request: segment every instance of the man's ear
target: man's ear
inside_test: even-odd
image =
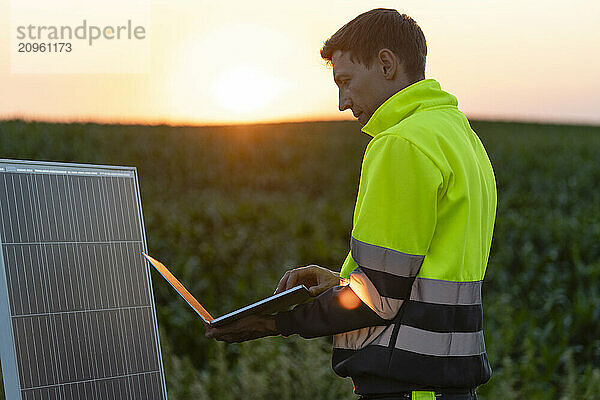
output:
[[[395,78],[397,72],[399,67],[399,62],[397,58],[393,52],[386,48],[384,48],[379,51],[378,56],[378,66],[383,75],[385,79],[391,80]]]

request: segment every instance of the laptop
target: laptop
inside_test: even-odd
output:
[[[164,264],[157,260],[142,252],[143,255],[149,262],[171,285],[185,300],[188,304],[202,319],[205,326],[217,327],[225,325],[242,318],[251,315],[258,315],[271,314],[285,310],[294,305],[300,304],[312,299],[308,289],[303,285],[299,285],[295,287],[248,305],[217,318],[213,318],[209,312],[204,308],[170,272]]]

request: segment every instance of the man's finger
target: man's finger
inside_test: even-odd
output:
[[[206,331],[205,336],[209,338],[217,338],[237,333],[241,330],[237,326],[235,322],[221,327],[208,327]]]
[[[318,295],[330,288],[331,286],[326,284],[322,284],[309,287],[308,290],[311,295],[313,297]]]
[[[313,297],[319,294],[321,289],[321,286],[312,286],[308,288],[308,290],[311,296],[313,296]]]
[[[284,288],[286,287],[287,281],[290,275],[291,271],[292,270],[288,270],[283,276],[279,282],[274,293],[275,294],[279,293],[285,290]]]
[[[287,290],[293,288],[299,280],[300,276],[300,275],[299,271],[295,270],[294,272],[293,270],[287,280],[285,290]]]
[[[213,336],[217,341],[221,341],[229,343],[237,343],[242,342],[253,339],[257,336],[252,333],[254,332],[235,331],[237,332],[219,332],[217,335]]]
[[[230,342],[234,339],[239,337],[241,333],[237,332],[238,333],[232,332],[218,332],[211,335],[210,338],[212,338],[218,341],[223,341]]]

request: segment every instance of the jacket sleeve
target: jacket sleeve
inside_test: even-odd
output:
[[[340,333],[369,326],[388,324],[396,315],[404,300],[409,298],[413,282],[420,268],[432,240],[437,218],[437,199],[443,183],[442,174],[435,164],[419,149],[404,138],[386,135],[373,140],[365,153],[350,245],[351,249],[342,267],[342,285],[334,287],[309,303],[298,306],[291,311],[279,314],[276,319],[277,325],[283,335],[298,333],[305,338]]]
[[[436,228],[438,206],[438,195],[443,191],[443,176],[440,170],[426,154],[412,143],[402,137],[387,135],[375,141],[365,155],[350,244],[351,251],[342,268],[342,277],[346,277],[345,272],[349,272],[349,285],[362,301],[383,319],[390,320],[396,316],[404,300],[409,299],[412,286],[428,251]]]
[[[388,322],[382,319],[358,298],[350,287],[340,285],[329,289],[310,302],[296,306],[293,310],[277,313],[276,318],[277,331],[285,336],[297,334],[305,338],[310,338],[337,334],[369,326],[384,325]]]

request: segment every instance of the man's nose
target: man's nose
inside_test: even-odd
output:
[[[350,97],[341,92],[340,91],[339,98],[339,110],[342,111],[343,111],[351,107],[352,105],[352,103]]]

